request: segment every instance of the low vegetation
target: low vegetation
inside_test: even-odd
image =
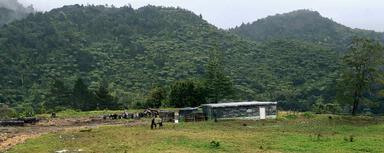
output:
[[[285,113],[279,116],[277,120],[256,121],[244,120],[246,121],[237,120],[213,122],[179,123],[181,124],[166,123],[163,129],[150,130],[149,124],[129,127],[127,126],[108,126],[92,129],[71,131],[47,134],[35,139],[31,139],[22,144],[16,146],[9,151],[10,153],[37,152],[52,152],[66,150],[70,152],[82,151],[87,152],[325,152],[384,152],[384,148],[381,143],[384,139],[384,118],[359,116],[316,115],[309,113],[299,114],[289,113]]]

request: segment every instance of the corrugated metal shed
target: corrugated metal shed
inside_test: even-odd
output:
[[[253,101],[249,102],[238,102],[222,103],[208,104],[204,104],[200,106],[204,107],[204,106],[216,108],[219,107],[234,107],[243,106],[260,105],[275,105],[278,103],[276,102],[262,102],[256,101]]]

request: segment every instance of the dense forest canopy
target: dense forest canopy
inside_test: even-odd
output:
[[[253,25],[244,25],[229,32],[217,28],[190,11],[178,8],[147,6],[137,9],[127,6],[119,8],[103,6],[93,6],[71,5],[43,13],[35,13],[24,19],[7,24],[0,29],[0,88],[0,102],[21,111],[43,112],[58,109],[51,105],[59,102],[62,107],[80,106],[84,103],[94,103],[87,109],[104,109],[102,105],[114,100],[116,107],[140,107],[147,101],[155,101],[157,106],[159,101],[145,99],[150,95],[157,97],[164,97],[163,91],[178,81],[187,79],[198,80],[206,75],[210,55],[215,54],[219,58],[226,78],[230,79],[234,89],[231,95],[219,100],[223,101],[260,100],[282,102],[281,106],[298,110],[309,110],[317,102],[332,103],[335,99],[335,85],[339,64],[339,49],[345,47],[350,36],[357,34],[379,37],[379,33],[353,30],[321,17],[315,13],[307,11],[299,11],[284,15],[279,15],[261,20],[254,23],[263,22],[263,26],[271,28],[263,32],[242,30]],[[268,26],[269,23],[291,26],[292,15],[303,16],[310,14],[307,18],[315,25],[322,26],[306,30],[299,28],[290,32],[282,27]],[[280,33],[286,37],[281,37],[276,33],[270,33],[278,28]],[[277,23],[270,21],[271,18],[283,19]],[[286,38],[292,33],[296,40]],[[201,85],[189,85],[195,88]],[[70,95],[79,95],[73,99]],[[339,31],[336,35],[333,30]]]
[[[341,51],[345,51],[350,43],[353,37],[367,37],[384,42],[384,33],[380,33],[373,31],[357,29],[353,29],[340,24],[328,18],[322,17],[319,12],[304,9],[286,13],[267,17],[256,21],[252,23],[243,24],[235,28],[228,30],[232,32],[254,41],[266,41],[276,39],[297,39],[301,41],[307,41],[325,46],[329,46]]]

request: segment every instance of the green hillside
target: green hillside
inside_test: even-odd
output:
[[[295,41],[271,41],[259,44],[244,39],[215,27],[191,12],[183,9],[148,6],[133,10],[130,6],[119,8],[100,6],[89,6],[71,5],[44,13],[36,13],[23,20],[13,22],[0,29],[0,81],[0,103],[5,103],[11,107],[24,106],[40,109],[43,104],[50,100],[50,89],[56,80],[61,80],[67,88],[72,88],[75,81],[78,77],[82,78],[91,90],[95,90],[100,83],[106,80],[109,84],[108,89],[118,102],[131,107],[143,101],[149,89],[156,85],[162,85],[166,87],[176,80],[195,78],[201,78],[205,73],[206,65],[210,55],[215,54],[221,57],[224,68],[234,84],[235,94],[227,100],[272,100],[298,102],[303,109],[307,109],[319,98],[329,100],[333,98],[332,87],[338,59],[335,51],[314,43]]]
[[[327,45],[341,51],[345,50],[350,41],[354,36],[369,37],[384,42],[384,34],[366,30],[353,29],[340,24],[328,18],[322,17],[319,12],[308,10],[298,10],[292,12],[270,16],[256,21],[252,23],[243,24],[240,26],[229,30],[232,32],[254,41],[264,41],[272,39],[297,39],[301,41],[307,41],[322,45]]]
[[[29,14],[33,12],[34,12],[33,6],[25,7],[16,0],[1,0],[0,3],[0,26],[12,22],[12,21],[24,18]]]

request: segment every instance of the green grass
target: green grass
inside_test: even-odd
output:
[[[38,138],[32,139],[23,144],[17,145],[8,152],[12,153],[47,152],[52,152],[65,149],[72,151],[80,149],[86,152],[146,152],[150,153],[157,152],[173,152],[177,153],[200,152],[204,153],[215,152],[233,152],[237,153],[244,152],[307,152],[322,153],[343,152],[347,153],[354,152],[384,152],[384,125],[383,118],[377,119],[369,117],[332,116],[332,120],[325,115],[315,115],[309,118],[303,115],[299,115],[296,119],[281,117],[277,120],[257,121],[244,121],[236,120],[232,121],[185,123],[176,124],[167,123],[163,129],[150,130],[148,125],[131,127],[121,126],[107,126],[94,129],[90,132],[81,132],[77,131],[46,134]],[[211,146],[212,141],[219,142],[220,146]],[[353,137],[353,142],[349,142],[349,137]]]

